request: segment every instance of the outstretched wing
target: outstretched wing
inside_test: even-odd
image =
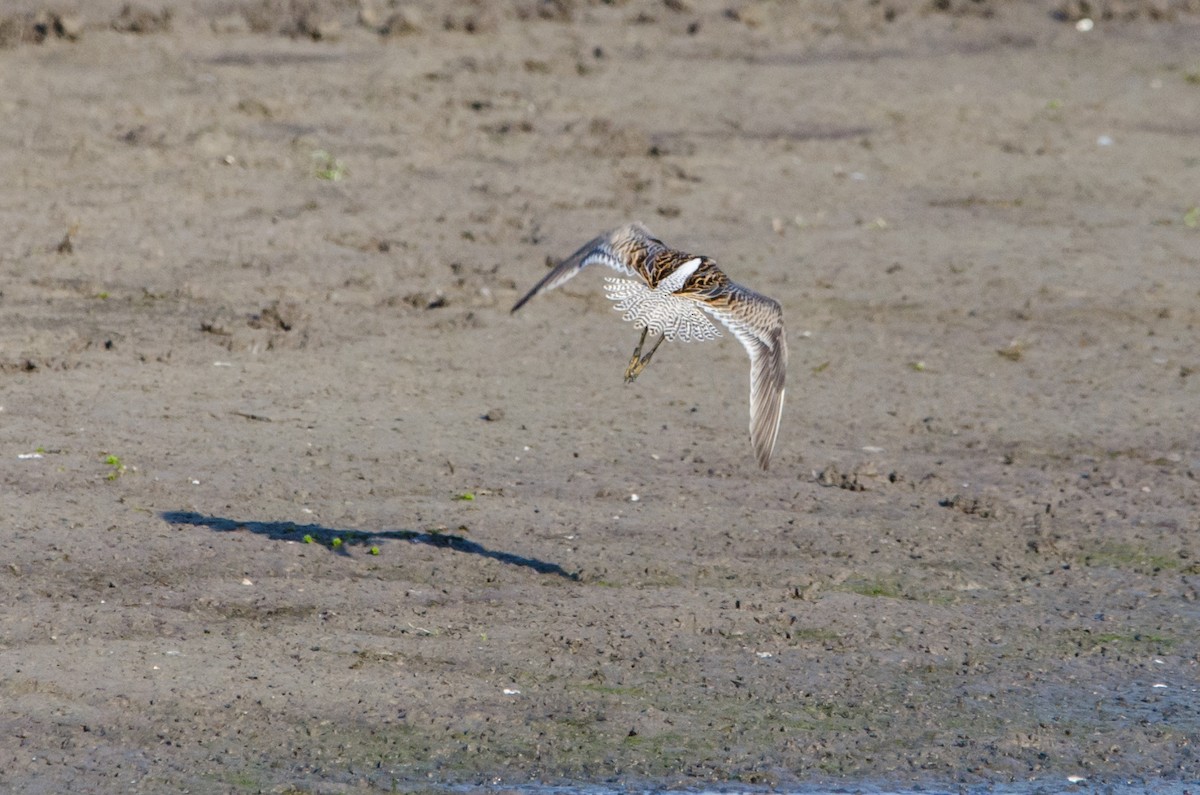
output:
[[[656,335],[662,334],[667,340],[702,341],[719,337],[720,332],[700,309],[696,301],[675,294],[696,271],[702,262],[701,258],[695,257],[686,261],[651,289],[645,281],[606,277],[604,289],[609,299],[615,302],[614,309],[624,313],[622,318]]]
[[[536,295],[559,287],[590,265],[601,264],[609,267],[624,275],[636,277],[645,281],[646,276],[638,267],[647,260],[647,254],[653,246],[662,247],[661,242],[651,236],[649,232],[639,224],[630,224],[624,227],[594,238],[544,276],[533,288],[514,305],[511,311],[515,312]]]
[[[750,438],[760,466],[767,470],[773,452],[779,429],[784,398],[787,361],[787,347],[781,307],[776,301],[731,283],[728,298],[717,305],[701,303],[701,307],[718,319],[742,343],[750,358]]]

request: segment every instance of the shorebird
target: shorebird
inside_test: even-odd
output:
[[[606,276],[604,289],[624,318],[643,330],[626,370],[625,382],[634,382],[664,340],[707,341],[722,335],[709,316],[723,324],[743,345],[750,357],[750,439],[760,467],[767,470],[778,434],[785,389],[787,350],[781,307],[776,301],[733,282],[710,257],[690,254],[669,247],[636,222],[596,237],[555,267],[512,307],[514,313],[534,296],[561,286],[591,264],[602,264],[632,279]],[[644,356],[642,351],[649,332],[658,337]]]

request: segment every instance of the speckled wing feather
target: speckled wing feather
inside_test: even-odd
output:
[[[631,276],[646,280],[644,266],[650,255],[664,248],[662,243],[651,236],[644,226],[634,223],[594,238],[554,268],[514,305],[511,311],[516,312],[534,296],[561,286],[587,267],[594,264],[602,264],[627,276]]]
[[[728,328],[731,333],[744,345],[751,362],[750,385],[750,438],[760,466],[764,469],[768,468],[779,430],[785,391],[787,356],[786,338],[781,306],[775,301],[729,281],[719,299],[698,304]]]
[[[720,332],[700,309],[695,301],[675,294],[699,267],[701,259],[697,257],[680,266],[654,288],[648,287],[645,282],[606,276],[604,288],[609,299],[615,301],[614,309],[623,312],[623,319],[632,322],[640,328],[646,328],[653,334],[663,334],[667,340],[706,341],[721,336]]]

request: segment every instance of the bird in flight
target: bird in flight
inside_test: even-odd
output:
[[[750,357],[750,439],[760,467],[768,468],[777,437],[785,389],[787,350],[781,307],[776,301],[733,282],[709,257],[689,254],[669,247],[636,222],[596,237],[550,271],[511,308],[514,313],[536,295],[557,288],[592,264],[602,264],[632,279],[606,276],[604,289],[624,318],[642,329],[641,336],[624,374],[626,383],[634,382],[664,340],[706,341],[722,335],[710,317],[724,325],[743,345]],[[643,347],[650,332],[658,337],[643,356]]]

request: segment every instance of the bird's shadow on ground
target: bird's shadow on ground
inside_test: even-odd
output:
[[[205,527],[218,532],[230,532],[241,531],[255,533],[277,541],[300,541],[321,545],[338,554],[347,555],[349,546],[366,546],[380,540],[401,540],[488,558],[510,565],[525,567],[542,574],[552,574],[571,580],[579,580],[578,573],[568,572],[557,564],[491,549],[456,535],[405,530],[367,531],[329,528],[321,525],[284,522],[240,521],[228,518],[206,515],[195,512],[171,511],[161,513],[161,518],[170,524]]]

